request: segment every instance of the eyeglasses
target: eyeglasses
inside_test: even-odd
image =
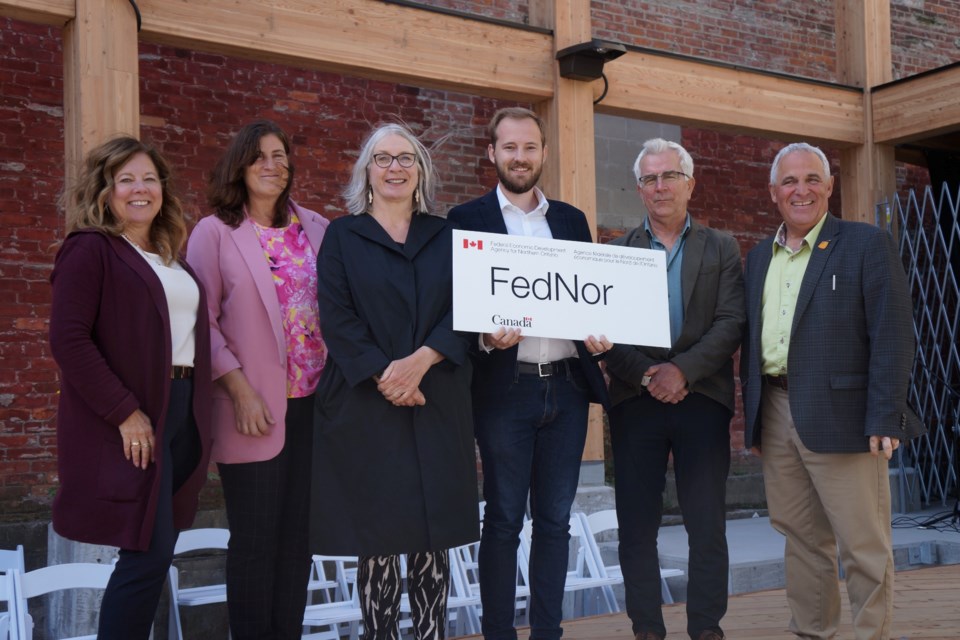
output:
[[[639,177],[638,184],[643,188],[654,188],[657,184],[661,180],[664,185],[671,186],[675,184],[680,180],[690,178],[686,174],[680,171],[674,171],[665,171],[659,174],[650,174]]]
[[[416,163],[416,155],[412,153],[402,153],[396,156],[386,153],[378,153],[373,155],[373,160],[376,165],[381,168],[386,169],[390,167],[395,159],[401,168],[410,168]]]

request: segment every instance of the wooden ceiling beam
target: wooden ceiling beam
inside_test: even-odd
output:
[[[141,39],[174,46],[331,71],[357,76],[536,103],[553,97],[554,68],[552,35],[422,10],[365,0],[269,0],[246,4],[239,12],[235,0],[137,0],[144,18]],[[788,140],[803,139],[840,148],[864,143],[863,95],[854,90],[647,53],[631,52],[604,68],[610,82],[610,92],[596,110],[624,116]],[[902,143],[960,129],[960,68],[955,66],[874,90],[874,131],[876,143]],[[75,0],[0,0],[0,16],[61,27],[75,16]],[[594,83],[594,95],[600,95],[600,81]]]
[[[841,147],[863,143],[863,96],[860,90],[789,79],[778,76],[648,53],[632,51],[604,66],[604,71],[609,81],[609,93],[596,108],[601,112],[668,123],[788,140],[803,140]],[[595,81],[595,93],[599,95],[603,82]]]
[[[893,144],[916,141],[942,134],[960,131],[960,65],[955,64],[945,68],[932,71],[894,83],[877,87],[873,91],[873,128],[875,141]]]
[[[33,23],[62,27],[75,16],[75,0],[0,0],[0,16]]]
[[[552,35],[474,20],[452,15],[363,0],[267,0],[245,3],[241,12],[235,0],[138,0],[143,18],[142,39],[163,44],[289,65],[322,69],[343,74],[426,87],[454,90],[472,94],[530,101],[553,96]]]

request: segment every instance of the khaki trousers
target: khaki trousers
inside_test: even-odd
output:
[[[813,453],[800,440],[791,416],[788,392],[766,384],[763,389],[761,409],[762,429],[762,462],[771,526],[786,536],[785,555],[786,589],[792,616],[790,630],[800,638],[830,639],[836,635],[840,620],[840,600],[837,561],[837,551],[845,573],[856,640],[877,640],[890,638],[894,576],[890,519],[891,503],[887,462],[882,455],[875,457],[868,453]]]

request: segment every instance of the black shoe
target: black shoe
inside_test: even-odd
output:
[[[701,632],[699,636],[698,635],[698,640],[724,640],[724,636],[720,632],[708,629]]]
[[[656,633],[648,631],[642,631],[635,634],[635,640],[664,640],[664,638]]]

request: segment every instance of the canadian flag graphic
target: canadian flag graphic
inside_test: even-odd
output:
[[[463,242],[463,249],[475,248],[478,250],[483,250],[483,241],[481,240],[476,241],[472,241],[464,237]]]

